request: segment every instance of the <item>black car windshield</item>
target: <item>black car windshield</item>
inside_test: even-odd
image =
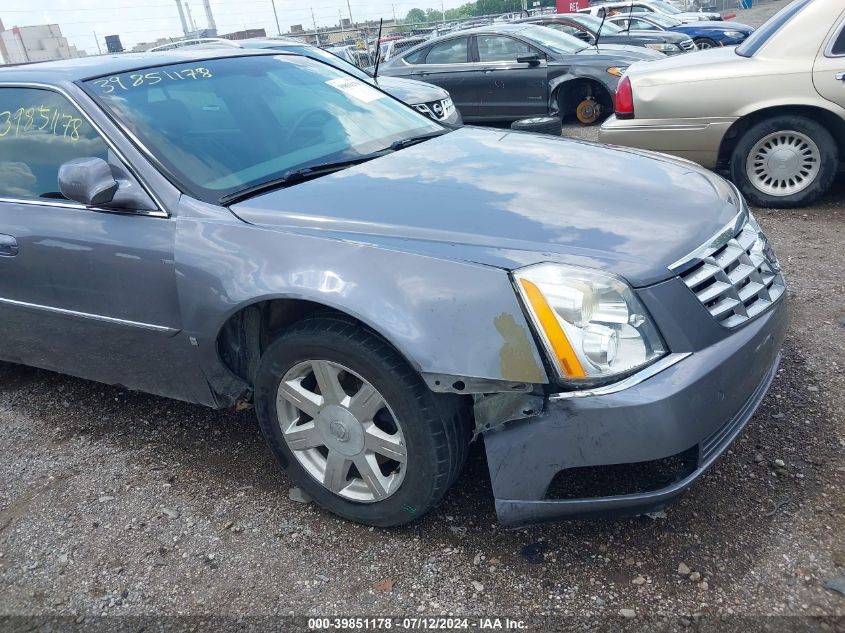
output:
[[[784,26],[810,2],[810,0],[795,0],[782,9],[751,34],[741,45],[736,48],[736,54],[746,57],[751,57],[777,32]]]
[[[622,29],[618,26],[600,18],[588,14],[584,14],[572,19],[587,28],[593,33],[597,33],[600,27],[601,29],[601,34],[604,35],[616,34],[622,32]]]
[[[210,203],[306,167],[367,158],[402,140],[444,132],[444,128],[371,86],[329,65],[299,55],[254,55],[205,60],[136,70],[85,81],[86,87],[94,98],[108,107],[158,160],[186,192]]]
[[[519,35],[529,42],[545,48],[555,53],[562,54],[572,54],[589,47],[581,40],[575,37],[559,31],[543,26],[531,25],[533,26],[527,26],[519,31]]]

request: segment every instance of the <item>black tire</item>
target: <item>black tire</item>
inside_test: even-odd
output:
[[[511,124],[511,129],[519,131],[547,134],[556,136],[560,136],[562,132],[562,123],[560,118],[554,117],[534,117],[516,121]]]
[[[273,453],[292,481],[324,508],[342,517],[364,524],[381,527],[395,526],[417,519],[437,504],[459,475],[466,459],[470,437],[469,418],[465,398],[446,394],[434,394],[400,355],[380,337],[356,323],[341,318],[320,316],[307,319],[288,328],[271,343],[262,355],[255,384],[255,406],[261,430]],[[351,501],[331,491],[304,469],[294,456],[283,437],[275,404],[280,381],[290,368],[305,360],[326,360],[341,364],[363,377],[383,395],[404,435],[407,453],[406,471],[400,487],[384,500],[367,503]]]
[[[791,115],[782,115],[767,119],[753,126],[742,135],[732,153],[730,164],[731,179],[750,203],[756,206],[774,208],[789,208],[805,206],[813,202],[827,191],[835,178],[839,164],[839,149],[835,140],[822,124],[806,117]],[[811,184],[802,190],[794,194],[783,196],[772,195],[760,190],[752,184],[746,171],[746,162],[751,151],[758,142],[766,136],[781,131],[795,131],[807,136],[817,145],[821,157],[820,168]]]
[[[714,48],[719,48],[719,44],[715,41],[709,38],[702,37],[694,39],[695,44],[699,50],[702,50]]]

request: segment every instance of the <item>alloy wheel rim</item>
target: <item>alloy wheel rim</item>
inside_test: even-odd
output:
[[[713,46],[710,42],[697,42],[696,44],[698,49],[701,50],[705,50],[713,48]]]
[[[388,498],[398,490],[404,479],[407,463],[407,451],[404,436],[397,420],[381,393],[361,376],[343,365],[327,360],[307,360],[297,364],[287,371],[279,384],[276,401],[277,415],[284,440],[298,462],[317,482],[342,498],[361,503],[374,503]]]
[[[751,184],[760,191],[766,194],[779,197],[791,195],[801,192],[812,184],[818,175],[821,165],[819,149],[813,140],[804,134],[793,130],[786,130],[766,135],[753,146],[746,161],[746,171]]]

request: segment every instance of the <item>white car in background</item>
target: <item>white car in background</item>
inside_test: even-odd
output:
[[[693,11],[682,11],[671,4],[660,0],[635,0],[633,1],[610,2],[593,5],[585,9],[581,9],[579,12],[586,13],[599,17],[641,12],[653,12],[671,16],[683,22],[710,21],[723,21],[722,15],[717,12]]]

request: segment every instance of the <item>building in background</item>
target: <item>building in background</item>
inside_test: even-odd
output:
[[[12,64],[81,57],[87,54],[83,51],[79,51],[62,36],[61,30],[58,24],[5,28],[0,21],[0,53],[5,63]]]
[[[267,37],[265,29],[261,28],[256,29],[248,29],[225,34],[220,35],[221,38],[232,40],[242,40],[254,38],[263,38]]]

